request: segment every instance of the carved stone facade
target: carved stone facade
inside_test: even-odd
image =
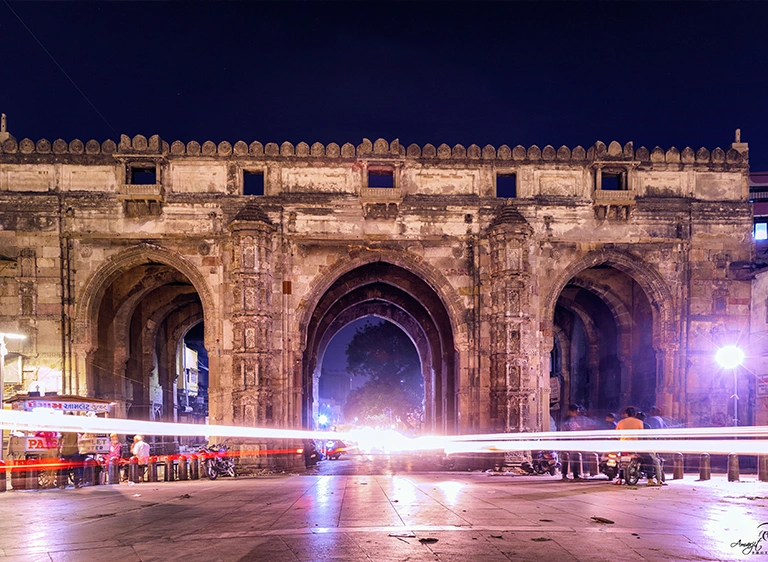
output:
[[[733,277],[731,264],[753,258],[746,145],[740,143],[727,150],[655,149],[600,142],[589,148],[402,145],[381,140],[353,145],[167,142],[141,136],[105,142],[4,140],[0,154],[0,252],[11,265],[0,270],[0,329],[30,335],[20,347],[26,381],[60,377],[61,391],[114,399],[124,415],[146,418],[150,409],[175,420],[172,399],[158,407],[156,395],[173,391],[178,343],[189,328],[203,321],[210,374],[210,422],[299,428],[313,425],[313,389],[329,339],[348,322],[372,314],[397,323],[417,345],[425,379],[425,430],[446,433],[543,429],[573,400],[595,411],[659,404],[667,414],[693,425],[705,425],[727,410],[731,388],[712,360],[717,346],[740,341],[749,332],[750,282]],[[739,420],[748,420],[755,405],[743,399]],[[263,186],[249,193],[245,181],[254,175]],[[501,182],[511,183],[512,191],[501,194]]]

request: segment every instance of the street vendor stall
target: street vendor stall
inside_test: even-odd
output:
[[[70,435],[74,448],[71,455],[78,457],[79,466],[73,467],[72,463],[62,461],[62,447],[68,438],[60,433],[48,431],[16,431],[11,427],[7,458],[18,468],[12,469],[12,482],[14,487],[22,487],[27,489],[44,488],[56,486],[65,487],[74,470],[80,475],[86,459],[95,464],[100,456],[109,452],[110,444],[109,436],[105,434],[84,434]],[[30,411],[47,411],[53,414],[70,415],[85,415],[108,417],[112,403],[106,400],[69,395],[47,395],[41,396],[36,394],[18,395],[7,400],[13,410]],[[79,477],[74,482],[79,485]]]

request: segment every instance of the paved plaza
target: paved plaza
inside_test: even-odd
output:
[[[662,488],[616,486],[603,479],[562,482],[559,477],[470,472],[397,473],[382,471],[324,474],[356,462],[349,458],[332,465],[327,460],[312,474],[285,474],[231,479],[89,487],[78,489],[8,492],[0,494],[0,561],[246,561],[490,561],[599,561],[757,560],[754,550],[768,551],[768,540],[761,542],[761,524],[768,522],[768,486],[750,477],[729,484],[722,475],[701,483],[691,474]]]

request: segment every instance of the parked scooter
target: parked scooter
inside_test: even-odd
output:
[[[620,453],[613,452],[603,453],[603,454],[600,460],[599,471],[607,476],[609,481],[611,481],[619,475],[620,469],[621,456]]]
[[[530,473],[541,474],[549,473],[551,475],[555,475],[557,471],[561,466],[557,452],[551,451],[532,451],[532,461],[529,463],[526,462],[521,465],[522,468]]]
[[[235,468],[233,459],[227,456],[228,450],[227,446],[223,444],[213,444],[206,447],[201,447],[197,454],[204,459],[204,470],[206,475],[210,480],[214,480],[220,475],[235,477]]]

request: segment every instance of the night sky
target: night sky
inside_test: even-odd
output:
[[[526,3],[508,2],[477,3],[281,2],[149,3],[123,2],[75,3],[10,2],[0,2],[0,111],[8,114],[10,132],[18,139],[118,139],[120,134],[158,134],[165,140],[293,142],[359,143],[363,137],[438,144],[591,146],[596,140],[634,141],[636,147],[728,147],[738,126],[749,145],[752,170],[768,170],[768,32],[768,4],[761,2]]]

